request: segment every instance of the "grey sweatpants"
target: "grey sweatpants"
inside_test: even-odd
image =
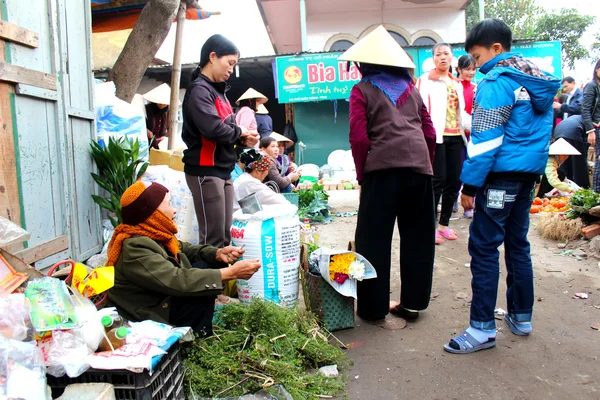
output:
[[[231,235],[230,230],[232,222],[234,192],[231,179],[225,180],[216,177],[210,176],[199,177],[186,174],[186,180],[189,188],[193,196],[195,211],[199,227],[199,243],[212,245],[218,248],[229,245],[231,240]]]

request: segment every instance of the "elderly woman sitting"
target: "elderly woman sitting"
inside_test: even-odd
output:
[[[235,279],[249,279],[261,266],[257,260],[246,260],[235,262],[244,254],[243,250],[230,246],[219,249],[209,245],[194,245],[176,240],[177,228],[173,220],[177,211],[170,205],[170,195],[165,187],[156,183],[149,185],[137,181],[125,191],[121,199],[123,223],[117,226],[109,244],[107,265],[115,266],[115,283],[108,293],[109,302],[116,307],[121,316],[132,321],[139,321],[148,319],[177,326],[190,326],[198,334],[207,336],[212,334],[212,321],[216,296],[222,291],[224,282]],[[213,269],[201,269],[192,267],[192,263],[201,263]],[[232,263],[231,267],[218,269]]]
[[[255,193],[261,205],[292,204],[281,195],[272,191],[269,187],[262,183],[269,173],[271,165],[271,161],[268,155],[253,148],[241,152],[239,160],[244,166],[245,172],[237,178],[233,185],[235,194],[234,210],[240,209],[239,200],[251,194]]]

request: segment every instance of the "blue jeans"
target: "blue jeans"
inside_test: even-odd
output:
[[[470,235],[468,249],[471,256],[472,288],[473,297],[471,306],[470,325],[476,329],[495,330],[494,308],[496,304],[500,269],[498,248],[504,243],[507,272],[507,306],[509,315],[518,322],[531,321],[534,293],[533,271],[530,253],[530,245],[527,238],[529,226],[529,214],[535,182],[510,182],[498,180],[489,180],[483,187],[478,189],[475,199],[475,212],[470,228]]]

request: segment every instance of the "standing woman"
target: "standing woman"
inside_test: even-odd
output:
[[[436,133],[436,147],[434,165],[434,179],[433,184],[436,208],[441,198],[442,202],[438,228],[436,232],[436,244],[440,244],[447,240],[457,240],[457,234],[449,228],[449,223],[457,196],[462,168],[463,155],[466,145],[465,128],[470,128],[470,117],[465,111],[463,91],[463,85],[449,72],[452,59],[452,47],[446,43],[438,43],[433,48],[433,60],[436,68],[418,78],[416,85],[431,116]]]
[[[254,135],[236,124],[232,108],[226,96],[229,87],[226,83],[239,59],[239,51],[233,43],[221,35],[216,34],[210,37],[202,47],[199,65],[192,75],[192,81],[188,87],[183,102],[183,124],[182,137],[187,146],[183,160],[187,183],[193,195],[195,210],[199,226],[199,236],[200,244],[209,244],[219,248],[230,243],[230,229],[232,221],[234,194],[231,177],[237,158],[235,145],[254,146],[258,141],[258,135]]]
[[[591,146],[595,146],[595,162],[593,176],[593,190],[600,193],[600,104],[600,60],[598,60],[594,68],[592,81],[587,84],[584,89],[584,98],[582,106],[582,115],[583,121],[587,135],[588,142]]]
[[[349,49],[339,59],[358,63],[363,79],[352,88],[350,99],[350,128],[349,139],[361,189],[356,236],[356,250],[371,262],[377,272],[377,278],[357,282],[357,314],[363,319],[372,321],[384,319],[389,312],[413,322],[429,304],[434,260],[435,218],[432,183],[432,161],[435,148],[435,133],[428,112],[408,70],[415,65],[384,27],[380,26]],[[399,302],[390,303],[391,244],[396,220],[401,238],[400,245],[401,291]]]
[[[240,107],[236,114],[236,124],[247,129],[250,133],[258,135],[258,126],[256,117],[256,113],[258,106],[267,102],[268,98],[261,93],[250,87],[235,103]]]
[[[469,54],[465,54],[458,59],[457,73],[457,77],[462,85],[464,102],[464,111],[470,116],[472,116],[473,105],[475,96],[476,86],[472,81],[476,73],[476,63],[474,58]],[[473,210],[466,210],[463,217],[472,218],[473,214]],[[465,128],[464,131],[466,140],[468,143],[470,136],[470,130]],[[463,151],[462,159],[463,165],[466,158],[466,147]],[[463,182],[459,182],[458,189],[459,193]],[[457,201],[456,199],[455,210],[457,207]]]

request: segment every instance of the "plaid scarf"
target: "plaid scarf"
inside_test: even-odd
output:
[[[547,75],[540,70],[537,65],[526,59],[520,56],[515,56],[499,61],[495,66],[507,67],[511,67],[531,76],[547,80],[554,78]]]

